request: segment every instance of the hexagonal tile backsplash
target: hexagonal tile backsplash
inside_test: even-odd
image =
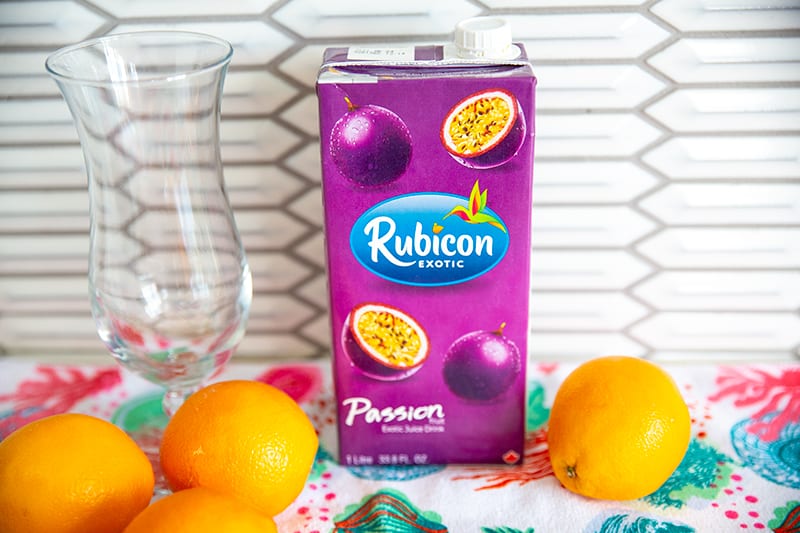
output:
[[[315,77],[325,46],[359,43],[445,42],[457,20],[478,15],[503,15],[534,61],[538,84],[530,358],[535,359],[580,359],[608,353],[625,353],[657,359],[730,360],[797,359],[800,338],[800,11],[796,2],[713,0],[408,0],[398,3],[345,0],[230,0],[226,1],[28,0],[0,2],[0,354],[104,357],[89,311],[86,282],[88,203],[80,149],[69,111],[42,66],[48,53],[63,45],[103,34],[157,28],[174,28],[207,32],[230,40],[236,49],[223,100],[222,150],[230,196],[254,273],[255,297],[248,332],[237,356],[243,359],[326,357],[329,343],[322,229]]]

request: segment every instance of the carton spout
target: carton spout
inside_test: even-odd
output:
[[[510,27],[504,19],[497,17],[476,17],[461,21],[456,25],[454,43],[459,57],[467,59],[514,59],[521,54],[520,49],[512,43],[512,33]]]

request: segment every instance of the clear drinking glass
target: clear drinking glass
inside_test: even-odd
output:
[[[62,48],[47,58],[46,68],[57,83],[75,120],[86,165],[90,203],[89,285],[91,305],[100,338],[119,362],[134,372],[166,388],[162,408],[168,416],[213,373],[227,362],[244,334],[251,298],[251,276],[225,189],[219,144],[219,126],[222,85],[233,50],[228,42],[197,33],[165,31],[112,35]]]

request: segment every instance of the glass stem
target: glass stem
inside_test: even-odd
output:
[[[162,407],[164,412],[168,418],[171,418],[189,396],[196,391],[199,387],[191,387],[193,388],[169,389],[165,394],[162,401]]]

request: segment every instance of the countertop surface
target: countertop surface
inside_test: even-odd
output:
[[[663,365],[679,385],[692,415],[692,438],[686,457],[673,475],[657,492],[643,499],[624,502],[590,500],[566,491],[552,474],[547,449],[547,417],[557,387],[576,365],[572,363],[537,363],[528,369],[527,442],[524,461],[520,466],[450,465],[347,467],[336,463],[335,404],[328,361],[261,365],[232,363],[215,380],[247,378],[267,382],[283,388],[303,406],[320,434],[321,447],[304,491],[276,520],[280,532],[429,532],[433,531],[507,533],[662,531],[667,532],[800,531],[800,364]],[[155,400],[160,390],[112,363],[106,366],[69,366],[8,357],[0,360],[0,439],[29,421],[60,412],[81,412],[124,423],[124,412]]]

